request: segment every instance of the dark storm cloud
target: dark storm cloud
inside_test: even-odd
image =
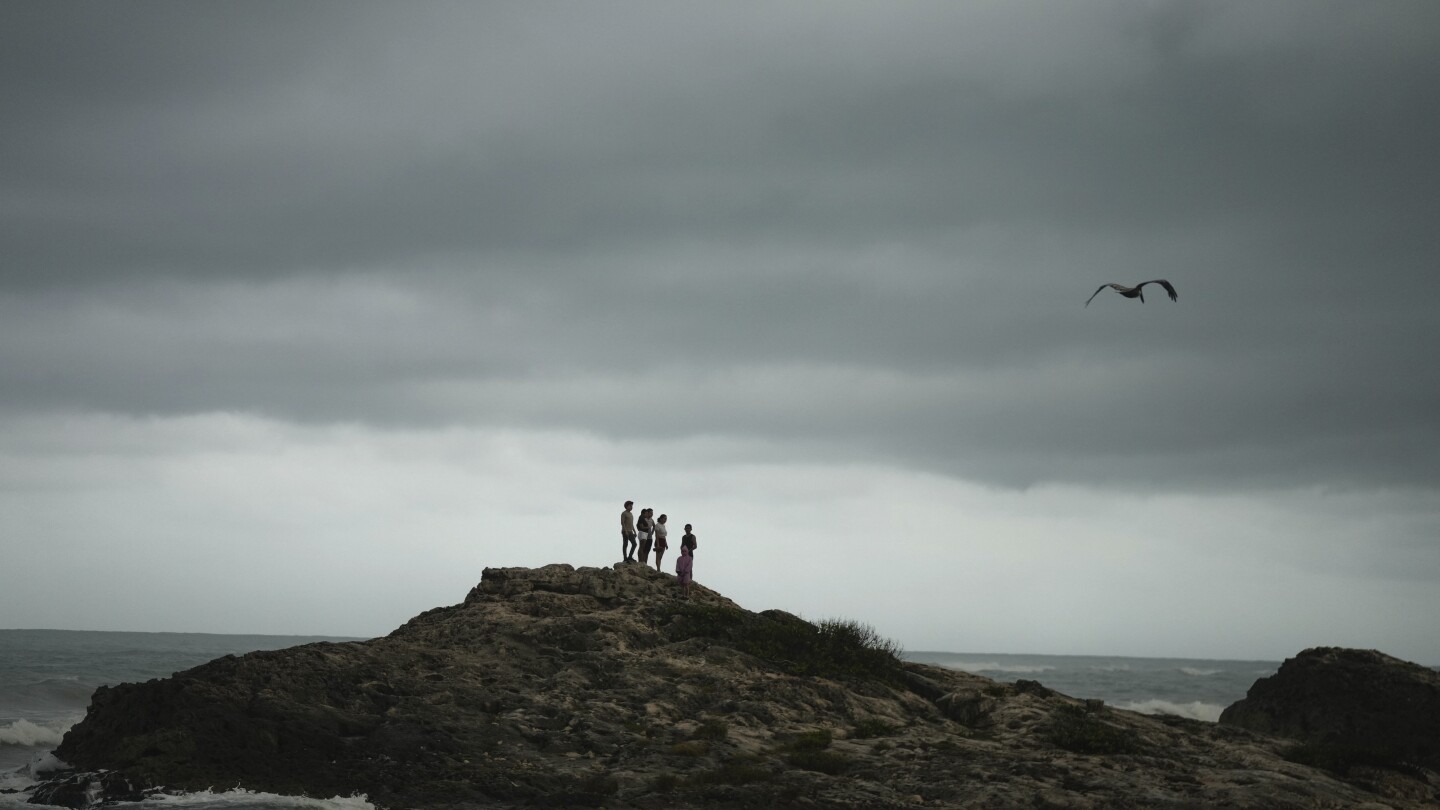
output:
[[[4,185],[26,201],[4,234],[12,272],[39,284],[117,271],[280,273],[411,261],[418,254],[519,249],[551,254],[668,239],[726,242],[768,236],[819,242],[938,238],[968,224],[1000,222],[1144,232],[1156,227],[1280,218],[1299,201],[1311,211],[1326,191],[1345,192],[1327,205],[1341,213],[1378,191],[1393,216],[1432,192],[1400,155],[1426,159],[1440,92],[1414,76],[1436,75],[1434,51],[1385,39],[1384,47],[1329,53],[1335,31],[1354,22],[1337,6],[1328,25],[1306,10],[1295,42],[1280,34],[1220,50],[1206,40],[1206,20],[1236,12],[1181,4],[1146,12],[1099,4],[1080,13],[1036,5],[1008,15],[922,7],[896,21],[758,9],[665,11],[632,7],[521,16],[513,6],[486,12],[434,5],[412,16],[355,4],[194,10],[164,3],[127,14],[84,3],[56,16],[12,9],[10,74],[36,78],[7,95],[13,141],[27,146]],[[1401,36],[1434,13],[1418,5],[1382,33]],[[1084,50],[1124,54],[1122,68]],[[1067,43],[1066,25],[1089,20]]]
[[[1440,377],[1427,357],[1440,290],[1434,229],[1440,192],[1440,8],[1432,4],[943,4],[887,9],[822,5],[389,6],[339,3],[224,6],[183,4],[6,6],[3,25],[5,136],[12,157],[0,169],[0,304],[5,407],[162,413],[244,409],[292,419],[420,423],[471,421],[641,434],[765,437],[881,457],[1002,483],[1435,485]],[[1099,282],[1171,277],[1182,300],[1102,298],[1080,307]],[[635,393],[693,388],[682,410]]]

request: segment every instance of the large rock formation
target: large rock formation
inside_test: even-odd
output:
[[[1285,661],[1275,675],[1256,681],[1245,698],[1224,710],[1219,722],[1305,742],[1291,752],[1292,757],[1350,775],[1373,779],[1376,768],[1407,772],[1440,771],[1440,672],[1375,651],[1337,648],[1313,648]]]
[[[1233,727],[1130,713],[1060,695],[1030,681],[1008,686],[971,674],[900,661],[862,626],[840,622],[816,626],[779,611],[751,613],[701,586],[681,601],[672,577],[633,564],[592,570],[553,565],[538,569],[490,569],[462,604],[423,613],[385,638],[353,643],[328,643],[222,658],[170,678],[99,689],[85,720],[68,733],[56,754],[86,772],[109,768],[109,783],[187,789],[233,786],[311,796],[363,793],[382,808],[470,808],[527,805],[656,808],[745,807],[898,808],[937,807],[1200,808],[1375,807],[1376,795],[1279,756],[1287,743]],[[72,776],[68,796],[104,789],[103,780]],[[1423,807],[1429,799],[1388,800],[1391,807]]]

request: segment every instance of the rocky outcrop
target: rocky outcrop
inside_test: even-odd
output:
[[[917,807],[1236,808],[1375,807],[1376,795],[1280,756],[1287,742],[1233,727],[1113,710],[1096,701],[1077,701],[1033,683],[1006,685],[966,673],[899,661],[865,626],[842,622],[813,624],[781,611],[749,612],[702,586],[682,601],[671,576],[624,563],[612,569],[489,569],[463,603],[423,613],[384,638],[352,643],[324,643],[220,659],[166,679],[99,689],[85,719],[68,733],[56,755],[86,772],[107,769],[112,783],[186,789],[232,786],[310,796],[365,794],[380,807],[450,809],[510,806],[911,808]],[[1395,799],[1391,807],[1424,807],[1429,799]],[[91,795],[104,785],[79,778]]]
[[[1338,648],[1312,648],[1284,662],[1275,675],[1257,680],[1244,699],[1228,707],[1221,715],[1220,723],[1298,740],[1305,744],[1292,749],[1291,757],[1370,782],[1385,776],[1380,770],[1396,771],[1439,783],[1430,772],[1440,772],[1440,672],[1375,651]]]

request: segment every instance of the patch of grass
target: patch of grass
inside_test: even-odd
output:
[[[714,639],[769,662],[789,674],[844,679],[878,680],[899,684],[904,682],[899,644],[879,635],[871,626],[850,620],[827,619],[817,625],[779,611],[751,614],[738,609],[710,605],[684,604],[677,609],[666,633],[674,640],[702,637]]]
[[[899,731],[898,727],[878,719],[864,719],[856,723],[850,734],[851,739],[867,739],[879,737],[891,736]]]
[[[923,742],[921,746],[924,750],[929,750],[954,753],[963,749],[955,740],[949,737],[945,737],[937,740]]]
[[[1102,720],[1079,705],[1065,705],[1056,710],[1051,717],[1051,722],[1045,731],[1046,738],[1056,746],[1076,753],[1106,755],[1132,753],[1139,749],[1139,742],[1131,731],[1114,726]]]
[[[783,746],[783,750],[794,752],[812,752],[826,749],[832,744],[833,736],[829,730],[825,729],[801,733],[787,740]]]
[[[710,745],[708,741],[704,740],[688,740],[672,745],[669,753],[680,756],[699,757],[707,755],[710,749]]]
[[[697,786],[722,784],[727,785],[740,785],[772,780],[776,775],[752,758],[742,756],[727,760],[714,769],[697,772],[689,777],[689,781]]]
[[[657,793],[668,794],[674,791],[680,785],[680,780],[674,773],[665,773],[656,776],[651,782],[651,791]]]
[[[692,733],[692,739],[698,740],[721,741],[727,739],[729,730],[728,724],[721,720],[712,717],[701,722],[698,728]]]
[[[785,759],[792,766],[806,770],[832,775],[841,775],[854,767],[855,763],[851,758],[834,751],[824,750],[801,750],[792,752],[786,755]]]

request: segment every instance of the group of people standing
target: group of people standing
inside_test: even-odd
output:
[[[655,553],[655,567],[660,571],[664,554],[668,549],[668,516],[664,514],[654,517],[654,509],[646,508],[642,510],[637,521],[632,511],[634,501],[626,501],[621,516],[622,552],[625,563],[637,561],[648,566],[652,547]],[[693,577],[693,557],[697,542],[691,525],[686,523],[676,564],[676,574],[683,593],[688,596],[688,589]]]

